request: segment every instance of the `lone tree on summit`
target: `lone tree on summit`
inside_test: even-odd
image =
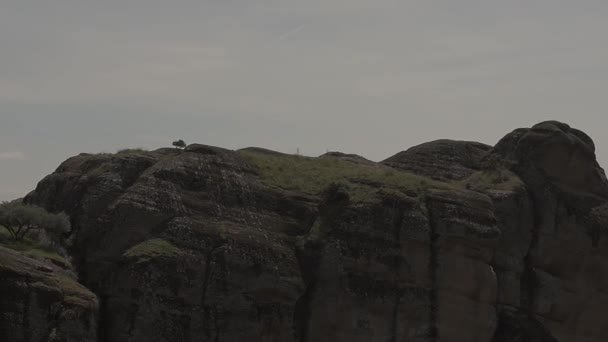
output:
[[[183,140],[179,139],[181,140],[173,141],[172,145],[176,147],[178,149],[182,149],[186,147],[186,143]]]
[[[44,230],[49,237],[57,237],[61,234],[70,230],[70,222],[68,217],[65,213],[55,214],[49,213],[43,208],[36,206],[23,204],[17,200],[12,202],[2,202],[0,205],[0,225],[6,228],[14,240],[21,241],[25,238],[30,231],[37,230]]]

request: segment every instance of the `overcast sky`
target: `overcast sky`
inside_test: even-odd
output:
[[[359,154],[377,161],[414,145],[439,138],[474,140],[493,145],[510,130],[550,119],[562,120],[587,132],[595,139],[601,164],[608,162],[608,137],[605,133],[608,93],[608,0],[447,0],[443,1],[377,0],[0,0],[0,201],[23,196],[68,157],[81,152],[112,152],[125,147],[155,148],[169,145],[176,139],[234,148],[261,146],[277,150],[315,155],[334,150]]]

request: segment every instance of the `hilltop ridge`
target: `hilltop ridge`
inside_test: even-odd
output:
[[[67,159],[23,200],[53,212],[64,211],[71,216],[73,230],[65,242],[81,284],[96,297],[75,320],[73,335],[62,324],[60,341],[274,341],[289,342],[372,341],[465,342],[574,341],[597,342],[608,340],[608,179],[596,159],[594,142],[586,134],[563,123],[550,121],[509,133],[493,147],[475,142],[439,140],[413,147],[378,163],[356,155],[333,152],[317,157],[290,155],[254,147],[236,151],[194,143],[183,150],[167,149],[111,154],[83,154]],[[4,341],[51,340],[47,330],[26,334],[32,322],[44,327],[51,318],[24,310],[21,297],[3,297],[0,301],[0,339]],[[0,288],[15,288],[22,280],[0,277]],[[15,257],[0,250],[0,273],[5,274],[7,261]],[[53,303],[36,302],[43,309]]]

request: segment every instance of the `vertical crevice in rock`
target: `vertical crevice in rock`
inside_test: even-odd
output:
[[[216,253],[222,249],[225,244],[222,243],[212,248],[206,255],[205,270],[203,277],[203,282],[202,286],[201,295],[200,307],[202,310],[203,322],[208,322],[209,316],[210,308],[207,308],[206,303],[209,285],[213,271],[213,264]],[[207,338],[211,338],[211,328],[210,326],[206,329],[204,329]],[[214,321],[214,325],[213,329],[215,329],[216,339],[219,335],[219,331],[217,331],[217,323],[218,322]],[[214,308],[215,312],[214,319],[217,320],[217,308]]]
[[[438,342],[438,275],[439,267],[438,240],[439,236],[437,232],[437,222],[432,207],[429,203],[429,199],[425,198],[423,205],[425,206],[429,227],[429,254],[428,271],[430,279],[429,299],[430,303],[429,318],[429,327],[428,336],[430,342]]]
[[[295,303],[293,321],[293,329],[295,342],[309,342],[309,336],[310,322],[312,315],[312,304],[318,281],[322,244],[320,241],[303,241],[303,245],[296,249],[296,254],[300,270],[305,286],[305,290]]]
[[[215,255],[225,244],[221,244],[214,247],[207,253],[206,260],[205,273],[203,279],[203,284],[201,298],[201,307],[204,307],[208,290],[209,282],[212,274],[213,268],[213,262]]]
[[[395,297],[394,305],[393,310],[392,316],[391,327],[390,342],[399,342],[398,325],[399,327],[399,315],[400,305],[401,299],[403,295],[402,291],[397,291]]]
[[[135,328],[135,323],[139,309],[139,308],[138,304],[132,303],[129,309],[129,311],[127,315],[128,323],[128,335],[132,337],[133,335],[133,331]]]
[[[107,310],[107,296],[100,293],[93,292],[97,294],[99,305],[99,315],[97,321],[97,342],[108,342],[108,338],[107,333],[109,330],[107,326],[107,322],[106,315],[110,314]]]
[[[401,274],[402,263],[404,262],[401,256],[401,229],[404,216],[404,210],[398,206],[399,202],[395,200],[392,203],[392,223],[394,244],[393,248],[395,249],[396,253],[394,260],[394,265],[395,283],[399,285],[399,281]],[[398,331],[399,323],[399,319],[400,303],[403,296],[403,291],[399,286],[395,292],[394,305],[392,315],[390,337],[390,342],[399,342],[399,337]]]
[[[295,341],[300,342],[308,342],[308,335],[310,319],[312,314],[312,303],[313,295],[315,288],[316,283],[312,283],[307,285],[304,294],[296,301],[294,310],[293,325],[293,329]]]
[[[536,248],[538,241],[538,229],[535,223],[534,228],[532,234],[532,238],[530,246],[528,253],[524,259],[524,270],[521,277],[520,294],[521,292],[521,303],[522,307],[529,312],[533,312],[534,305],[534,301],[536,296],[536,278],[534,274],[534,269],[532,261],[532,256],[533,252]]]
[[[521,279],[520,291],[521,295],[521,307],[530,314],[533,314],[537,295],[537,281],[534,269],[534,254],[537,250],[539,242],[541,229],[544,224],[543,212],[546,210],[546,203],[542,203],[537,197],[535,189],[531,189],[528,193],[533,207],[533,220],[530,245],[527,253],[524,259],[524,268]]]
[[[315,291],[319,282],[321,263],[324,248],[326,241],[330,238],[332,227],[338,225],[343,214],[350,201],[350,196],[347,189],[343,184],[333,183],[327,187],[323,193],[323,200],[319,206],[319,215],[310,228],[308,234],[302,237],[296,247],[296,253],[301,275],[305,285],[305,292],[300,296],[296,302],[293,315],[293,328],[295,341],[300,342],[310,342],[310,322],[312,315],[312,305]]]

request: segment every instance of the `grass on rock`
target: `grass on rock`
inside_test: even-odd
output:
[[[58,276],[49,280],[52,284],[58,286],[62,290],[65,297],[65,301],[73,305],[77,305],[84,308],[88,308],[95,303],[95,295],[93,294],[86,288],[73,279],[63,276]]]
[[[4,226],[0,226],[0,245],[7,248],[20,252],[27,256],[37,259],[46,259],[62,267],[67,268],[72,267],[69,261],[58,253],[52,247],[43,245],[26,237],[23,241],[17,241],[13,239],[8,231]]]
[[[258,167],[262,180],[266,185],[283,189],[296,191],[314,195],[318,195],[332,183],[347,183],[351,197],[354,202],[366,202],[374,200],[379,190],[385,192],[422,193],[430,189],[469,189],[478,191],[495,190],[513,190],[523,184],[516,174],[504,169],[477,172],[465,180],[452,182],[442,182],[423,176],[377,164],[368,164],[355,162],[333,157],[326,157],[318,158],[261,151],[257,150],[240,150],[241,155]]]
[[[124,253],[124,256],[128,258],[140,258],[142,259],[158,257],[171,257],[181,255],[183,251],[171,243],[165,240],[161,239],[150,239],[132,247]]]
[[[497,169],[491,170],[478,171],[467,178],[459,182],[458,185],[465,188],[478,191],[497,190],[503,190],[508,191],[516,189],[524,185],[520,178],[514,173],[505,169]]]
[[[332,183],[347,183],[350,190],[351,199],[356,202],[363,202],[373,200],[379,189],[402,192],[413,191],[418,191],[426,189],[448,189],[453,187],[451,184],[434,180],[426,177],[407,172],[394,169],[383,165],[359,163],[332,157],[326,157],[318,158],[247,150],[243,150],[239,152],[247,159],[259,168],[262,180],[266,185],[315,195],[319,194]]]

